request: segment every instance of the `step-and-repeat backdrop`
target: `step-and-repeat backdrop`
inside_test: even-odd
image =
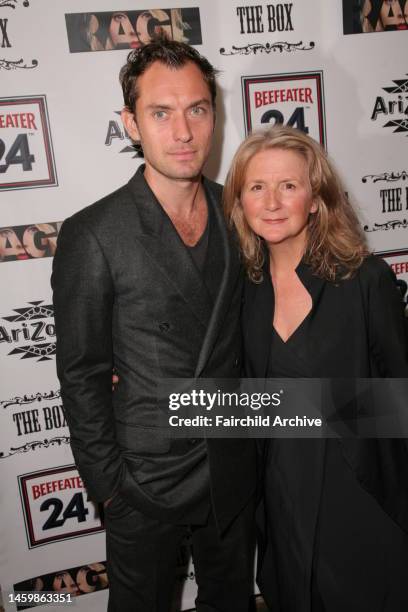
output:
[[[10,603],[10,592],[22,590],[68,592],[76,596],[77,612],[99,612],[105,608],[108,593],[103,521],[100,509],[90,502],[73,462],[55,369],[55,331],[49,278],[59,230],[63,219],[126,182],[141,162],[120,121],[122,99],[117,76],[129,50],[144,44],[162,30],[170,37],[193,45],[219,69],[219,100],[215,141],[206,171],[209,176],[223,182],[234,150],[250,130],[281,122],[304,130],[326,147],[344,179],[348,195],[359,208],[363,226],[373,250],[383,255],[400,279],[408,278],[408,131],[407,0],[295,0],[289,1],[175,0],[170,4],[141,0],[0,0],[0,418],[0,577],[5,611],[24,609],[21,603]],[[192,608],[196,591],[188,541],[180,552],[179,588],[184,589],[178,609]]]

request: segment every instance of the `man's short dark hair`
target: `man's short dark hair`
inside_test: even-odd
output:
[[[177,69],[182,68],[186,63],[191,62],[195,64],[201,72],[210,90],[212,104],[215,109],[216,87],[215,79],[217,72],[207,59],[201,55],[192,47],[184,43],[162,38],[162,39],[149,43],[137,50],[132,51],[128,55],[126,64],[122,67],[119,77],[122,87],[125,107],[133,113],[135,109],[136,102],[139,96],[139,92],[137,86],[137,79],[155,62],[159,62],[170,68]]]

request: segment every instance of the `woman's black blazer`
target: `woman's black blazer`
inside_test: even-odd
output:
[[[308,376],[315,378],[406,378],[408,387],[408,345],[407,320],[404,316],[403,305],[393,272],[383,260],[375,256],[368,256],[353,278],[333,283],[319,278],[312,273],[310,267],[302,261],[296,270],[299,278],[311,295],[313,304],[308,324],[307,343],[303,348],[309,369]],[[343,438],[341,442],[344,455],[362,486],[374,495],[383,509],[408,533],[408,448],[405,440]],[[242,316],[245,348],[245,376],[253,378],[264,378],[267,374],[274,306],[272,283],[266,266],[262,284],[246,282]]]

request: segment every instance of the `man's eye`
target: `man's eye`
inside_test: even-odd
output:
[[[197,116],[201,115],[205,113],[205,109],[202,107],[196,106],[198,107],[193,107],[191,110],[191,114]]]
[[[292,183],[285,183],[284,186],[285,189],[288,190],[293,190],[297,187]]]
[[[166,116],[166,112],[162,110],[161,110],[153,112],[153,116],[157,119],[162,119]]]

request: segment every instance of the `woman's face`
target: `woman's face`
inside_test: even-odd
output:
[[[408,2],[402,3],[404,7],[404,10],[401,10],[401,3],[397,0],[385,0],[382,4],[380,12],[380,20],[384,28],[385,27],[393,26],[399,29],[407,29],[408,11]]]
[[[317,207],[313,200],[309,176],[308,163],[301,154],[288,150],[275,148],[261,151],[254,155],[247,166],[241,197],[241,203],[244,215],[251,229],[271,246],[284,242],[299,246],[305,245],[309,215],[317,211]]]
[[[153,18],[154,22],[158,22],[149,11],[145,11],[139,15],[136,21],[136,27],[137,33],[139,40],[144,44],[149,44],[152,40],[152,35],[158,36],[161,30],[160,26],[156,25],[152,32],[150,26],[150,22]]]
[[[113,13],[109,27],[109,35],[113,47],[117,49],[126,49],[130,48],[135,49],[141,47],[141,43],[127,15],[124,13],[116,12],[118,13]]]

